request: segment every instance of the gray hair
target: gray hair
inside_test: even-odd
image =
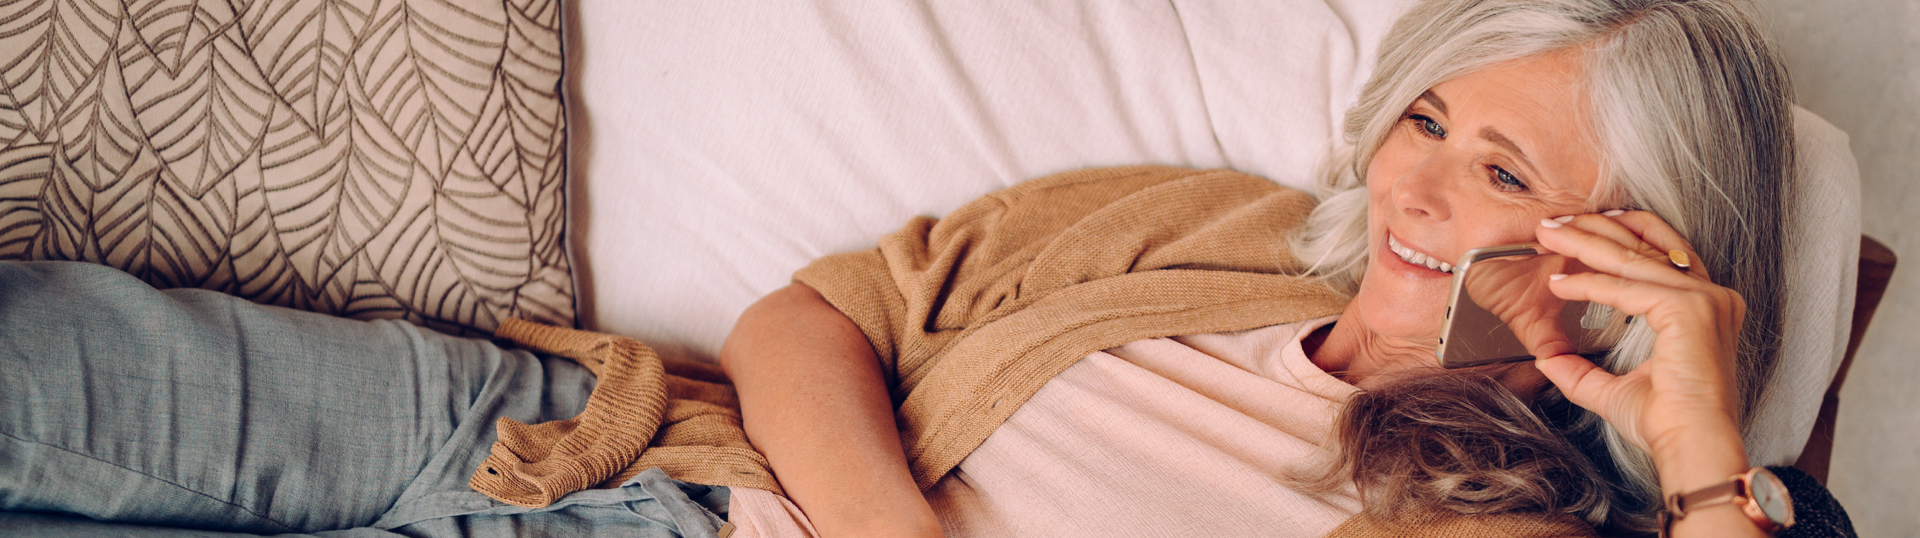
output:
[[[1422,2],[1397,21],[1383,43],[1375,72],[1345,117],[1345,144],[1335,151],[1319,182],[1321,202],[1292,240],[1295,253],[1327,284],[1349,295],[1357,291],[1368,261],[1366,173],[1368,164],[1411,101],[1440,82],[1504,62],[1574,47],[1583,49],[1596,143],[1602,156],[1602,175],[1590,204],[1620,203],[1660,215],[1695,247],[1714,282],[1739,292],[1748,307],[1740,335],[1738,376],[1744,428],[1776,361],[1783,297],[1782,246],[1794,164],[1790,85],[1783,65],[1745,2],[1726,0],[1435,0]],[[1650,457],[1631,446],[1610,426],[1598,425],[1621,481],[1629,510],[1589,516],[1590,521],[1640,529],[1651,528],[1659,490]],[[1617,374],[1632,370],[1650,356],[1654,333],[1637,319],[1622,342],[1601,364]],[[1590,415],[1582,427],[1596,427]]]

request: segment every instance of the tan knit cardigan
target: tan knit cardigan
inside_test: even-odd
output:
[[[943,219],[916,218],[872,249],[823,257],[799,271],[794,280],[813,288],[861,328],[887,371],[911,474],[924,491],[954,468],[1045,383],[1089,353],[1146,338],[1242,330],[1338,314],[1346,300],[1301,275],[1306,268],[1287,251],[1286,233],[1300,225],[1314,204],[1307,195],[1240,172],[1145,166],[1069,172],[1022,183],[964,205]],[[601,378],[584,413],[572,419],[530,426],[502,418],[492,454],[470,483],[478,491],[521,506],[543,506],[574,490],[615,486],[648,467],[659,467],[680,481],[780,490],[765,461],[745,440],[731,387],[709,366],[662,361],[638,341],[509,321],[497,337],[583,362]],[[1356,518],[1334,535],[1365,536],[1405,532],[1406,521],[1442,521],[1428,516],[1388,525]],[[1529,523],[1556,522],[1559,518],[1521,518]]]

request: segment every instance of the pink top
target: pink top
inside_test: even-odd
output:
[[[1307,359],[1299,340],[1334,317],[1244,331],[1143,340],[1092,354],[1053,379],[927,494],[949,537],[1054,536],[1324,536],[1360,509],[1352,490],[1324,501],[1295,491],[1274,477],[1322,472],[1331,453],[1323,447],[1342,402],[1357,389],[1325,373]],[[763,491],[734,488],[730,520],[737,528],[734,536],[812,536],[802,514],[783,499]]]

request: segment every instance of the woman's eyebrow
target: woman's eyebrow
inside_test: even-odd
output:
[[[1443,115],[1448,114],[1446,103],[1430,90],[1427,90],[1416,99],[1426,101]]]
[[[1522,149],[1510,139],[1493,127],[1489,126],[1483,128],[1480,132],[1481,137],[1514,153],[1522,165],[1535,176],[1540,176],[1539,168],[1533,164]],[[1416,100],[1421,101],[1426,101],[1443,115],[1448,114],[1448,109],[1444,101],[1430,89],[1421,94]]]
[[[1537,172],[1538,168],[1533,165],[1520,147],[1493,127],[1489,126],[1483,128],[1480,132],[1481,137],[1514,153],[1524,166]]]

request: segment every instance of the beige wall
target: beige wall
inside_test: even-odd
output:
[[[1920,457],[1920,0],[1760,0],[1771,18],[1774,34],[1784,47],[1801,104],[1849,133],[1862,178],[1863,231],[1890,246],[1902,260],[1843,389],[1830,485],[1835,495],[1846,506],[1861,536],[1920,536]]]

